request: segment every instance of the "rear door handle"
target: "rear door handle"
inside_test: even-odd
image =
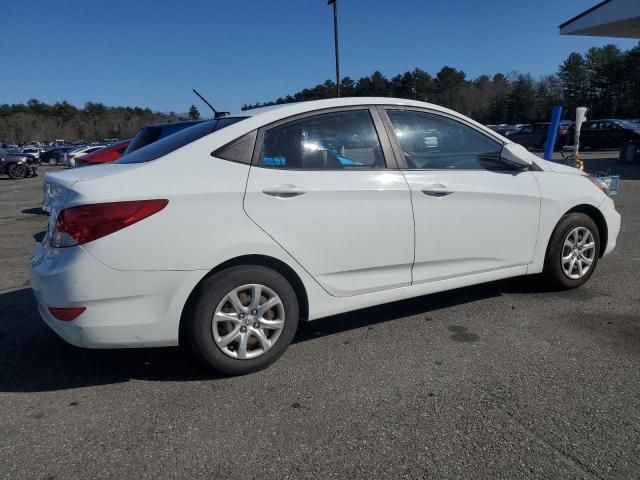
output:
[[[449,189],[445,185],[439,184],[435,184],[431,186],[423,188],[421,191],[426,195],[434,197],[444,197],[455,192]]]
[[[304,189],[293,185],[288,184],[284,185],[279,185],[265,188],[261,191],[266,195],[273,196],[280,198],[291,198],[299,196],[308,192]]]

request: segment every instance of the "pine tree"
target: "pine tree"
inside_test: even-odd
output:
[[[196,106],[192,104],[188,112],[188,117],[193,120],[197,120],[201,118],[200,115],[199,111]]]

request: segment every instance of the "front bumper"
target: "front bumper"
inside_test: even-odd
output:
[[[172,346],[177,345],[180,316],[188,295],[204,273],[176,271],[122,271],[111,269],[80,247],[60,249],[46,249],[39,245],[32,259],[31,285],[38,304],[39,313],[50,328],[67,342],[80,347],[103,348]],[[84,306],[87,310],[73,321],[59,321],[49,312],[48,307],[70,307]]]
[[[603,215],[607,224],[607,245],[602,255],[603,256],[607,255],[615,249],[617,242],[617,238],[619,234],[621,226],[621,216],[615,209],[615,205],[612,199],[607,196],[599,208]]]

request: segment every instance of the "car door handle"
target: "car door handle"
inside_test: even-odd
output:
[[[288,185],[281,185],[269,187],[264,188],[262,191],[264,194],[281,198],[290,198],[299,196],[308,192],[305,189],[292,185],[286,184]]]
[[[420,191],[426,195],[434,197],[444,197],[455,192],[449,189],[444,185],[440,184],[436,184],[429,187],[425,187]]]

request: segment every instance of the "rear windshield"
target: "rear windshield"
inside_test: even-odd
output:
[[[216,120],[206,121],[184,129],[176,133],[166,136],[131,153],[127,151],[124,156],[115,162],[120,164],[143,163],[157,159],[220,129],[238,122],[247,117],[230,117]]]
[[[147,126],[140,130],[135,136],[127,148],[127,153],[131,153],[160,139],[184,129],[202,123],[201,121],[194,121],[190,122],[180,122],[169,124],[154,126]]]

